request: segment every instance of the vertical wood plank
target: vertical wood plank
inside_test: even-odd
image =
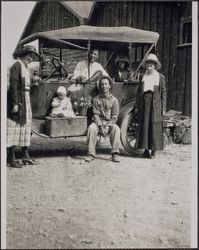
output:
[[[156,2],[152,2],[151,5],[151,10],[150,25],[150,30],[155,31],[157,31],[157,4]]]
[[[186,48],[179,48],[178,53],[178,63],[177,80],[177,88],[176,105],[176,109],[180,111],[183,111],[184,103],[184,93],[185,89],[186,71],[186,63],[182,63],[180,62],[185,62],[186,58]]]
[[[51,3],[49,0],[47,3],[47,14],[46,12],[47,16],[48,24],[47,30],[50,30],[51,28],[51,18],[49,18],[51,15],[50,11],[51,13]]]
[[[142,2],[138,2],[137,9],[138,7],[137,11],[138,15],[137,17],[138,23],[137,24],[140,29],[143,29],[144,21],[144,3]]]
[[[186,67],[185,84],[184,101],[183,113],[188,116],[192,116],[191,115],[192,106],[191,108],[192,101],[192,79],[191,75],[192,63],[191,51],[192,51],[191,47],[187,47],[186,50],[186,64],[185,69]]]
[[[132,24],[132,2],[129,2],[128,0],[127,5],[127,17],[126,24],[127,26],[131,26]]]
[[[163,48],[164,32],[163,33],[164,27],[164,4],[159,2],[157,3],[158,9],[158,32],[160,35],[157,48],[157,55],[159,59],[162,63],[163,65],[163,61],[162,54]]]
[[[113,2],[112,6],[113,4],[113,13],[114,17],[112,23],[113,26],[117,26],[117,6],[116,2]]]
[[[128,3],[125,1],[123,5],[123,19],[122,17],[123,23],[122,24],[123,26],[127,26],[128,20]]]
[[[179,26],[179,8],[176,3],[172,3],[171,6],[171,28],[170,33],[171,31],[170,48],[170,55],[169,60],[170,58],[169,67],[169,76],[167,94],[167,103],[168,109],[174,109],[176,108],[175,104],[176,90],[176,82],[177,76],[176,78],[177,51],[178,38]]]
[[[117,2],[115,2],[116,14],[116,20],[115,25],[118,26],[119,26],[119,18],[120,10],[119,12],[120,8],[120,4]]]
[[[59,2],[57,5],[57,10],[58,14],[57,19],[57,25],[59,28],[60,30],[61,26],[61,5]]]
[[[170,53],[170,46],[171,28],[170,24],[171,14],[171,7],[169,3],[166,4],[164,11],[164,32],[163,46],[162,57],[163,58],[162,65],[163,65],[162,72],[164,73],[166,80],[167,89],[169,89],[170,85],[169,84],[169,69],[170,61],[169,63]]]
[[[150,24],[151,10],[151,6],[150,2],[145,2],[144,7],[143,5],[144,9],[144,12],[143,25],[144,30],[150,30]]]
[[[138,9],[137,11],[138,7],[138,6],[137,2],[133,2],[132,7],[132,27],[134,28],[138,28],[138,16],[137,18],[138,14]]]

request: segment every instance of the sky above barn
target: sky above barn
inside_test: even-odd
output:
[[[18,42],[27,22],[31,12],[36,2],[34,1],[6,1],[1,3],[2,5],[2,24],[1,22],[2,28],[2,38],[1,42],[2,50],[2,56],[4,59],[4,63],[8,65],[13,62],[12,61],[12,54]]]
[[[19,40],[31,13],[34,7],[37,2],[35,1],[6,1],[2,3],[2,34],[4,34],[2,37],[2,53],[5,58],[4,62],[5,61],[8,65],[12,63],[12,54],[15,48],[15,47]],[[62,5],[68,6],[70,8],[80,16],[86,18],[88,18],[92,8],[94,1],[62,1]]]

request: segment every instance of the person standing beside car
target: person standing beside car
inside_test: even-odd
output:
[[[15,63],[11,66],[10,71],[10,76],[8,93],[7,98],[7,146],[8,150],[7,159],[8,164],[12,167],[19,168],[23,166],[16,159],[15,150],[17,146],[22,147],[22,163],[25,164],[34,165],[39,164],[33,159],[31,159],[28,150],[28,148],[30,145],[31,130],[32,114],[30,100],[30,91],[31,83],[30,72],[28,66],[34,58],[40,59],[40,57],[37,53],[35,47],[31,45],[26,45],[22,46],[18,46],[13,55],[14,59],[16,59]]]
[[[146,58],[143,64],[143,66],[146,70],[141,79],[140,85],[139,85],[136,98],[136,106],[135,108],[137,112],[139,121],[137,140],[136,144],[138,149],[144,149],[143,157],[148,158],[155,158],[157,150],[163,150],[163,116],[166,111],[166,94],[165,77],[157,71],[162,67],[156,55],[151,53]]]

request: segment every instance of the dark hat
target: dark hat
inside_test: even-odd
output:
[[[128,64],[129,64],[129,60],[127,56],[122,54],[121,54],[117,56],[115,62],[116,65],[119,61],[122,61]]]
[[[99,91],[99,88],[100,84],[103,79],[107,79],[108,80],[112,90],[114,83],[112,79],[108,76],[103,75],[101,76],[100,76],[97,82],[97,87]]]
[[[41,59],[41,56],[37,53],[36,48],[32,45],[19,45],[14,52],[13,55],[14,58],[21,57],[25,56],[27,54],[31,54],[35,56],[39,59]]]

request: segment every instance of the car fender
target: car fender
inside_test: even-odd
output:
[[[122,122],[124,118],[126,115],[127,114],[133,110],[135,104],[135,100],[133,100],[129,102],[123,106],[120,110],[117,123],[120,128],[122,123]]]

